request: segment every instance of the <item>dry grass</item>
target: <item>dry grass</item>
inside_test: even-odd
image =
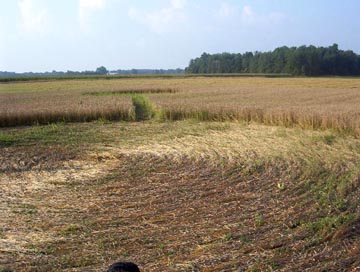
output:
[[[52,82],[37,82],[0,84],[0,126],[10,126],[34,123],[45,123],[57,121],[88,121],[100,118],[111,120],[133,120],[130,97],[117,95],[120,91],[126,93],[144,91],[155,105],[162,111],[161,118],[173,120],[191,118],[202,120],[240,120],[253,121],[272,125],[297,126],[305,128],[329,128],[345,131],[359,133],[360,129],[360,79],[328,78],[176,78],[162,79],[151,78],[147,79],[87,80]],[[152,93],[151,90],[164,90],[164,93]],[[96,95],[85,95],[91,93]]]
[[[0,219],[0,264],[16,271],[102,271],[109,264],[120,259],[138,262],[143,271],[278,271],[351,271],[360,266],[360,240],[359,227],[360,141],[352,136],[340,136],[329,131],[309,131],[297,129],[221,122],[204,123],[189,121],[160,123],[97,123],[14,129],[3,131],[1,137],[8,140],[6,147],[0,147],[0,186],[5,189],[0,192],[0,208],[3,215]]]

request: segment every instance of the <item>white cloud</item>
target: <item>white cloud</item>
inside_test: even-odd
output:
[[[49,16],[47,11],[45,8],[41,8],[37,6],[33,0],[22,0],[18,2],[18,6],[20,10],[21,20],[21,28],[24,32],[31,33],[43,33],[47,31],[48,24],[49,20]]]
[[[244,6],[242,12],[241,17],[243,21],[247,23],[251,23],[255,22],[255,20],[257,16],[258,15],[255,15],[251,7],[252,6]]]
[[[171,2],[171,6],[176,9],[182,9],[184,8],[186,4],[186,0],[172,0]]]
[[[236,12],[236,8],[225,2],[222,2],[218,11],[218,16],[220,16],[222,18],[226,18],[231,16]]]
[[[106,0],[79,0],[78,20],[82,26],[85,26],[87,23],[91,14],[97,10],[102,9],[105,5]]]
[[[217,9],[213,15],[221,19],[228,19],[235,20],[243,25],[255,25],[259,26],[260,25],[264,26],[277,24],[283,22],[286,17],[284,14],[276,12],[265,13],[263,14],[258,13],[249,5],[242,6],[230,4],[227,2],[221,2]]]
[[[246,24],[250,24],[255,25],[253,24],[260,25],[264,25],[262,26],[278,24],[282,22],[287,18],[284,14],[276,12],[266,13],[268,14],[261,14],[257,13],[253,10],[251,6],[245,5],[242,10],[241,17],[242,22]]]
[[[131,19],[138,20],[139,18],[140,17],[137,9],[133,7],[131,7],[130,9],[129,7],[128,14],[128,15]]]
[[[149,12],[143,12],[133,7],[128,10],[128,16],[139,23],[149,27],[151,31],[156,33],[161,34],[168,32],[174,31],[178,26],[187,21],[187,17],[185,13],[184,9],[187,3],[187,0],[171,0],[168,7],[162,8],[162,9]]]

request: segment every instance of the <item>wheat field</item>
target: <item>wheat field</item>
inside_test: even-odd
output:
[[[160,118],[167,120],[178,120],[192,118],[206,121],[211,120],[243,120],[272,125],[280,125],[288,127],[296,126],[315,129],[332,129],[359,134],[360,128],[360,79],[354,78],[238,78],[235,77],[216,78],[196,77],[192,78],[145,78],[82,80],[12,83],[0,84],[0,126],[10,126],[53,123],[61,121],[70,122],[81,122],[99,119],[114,120],[134,120],[132,107],[129,93],[144,93],[161,113]]]

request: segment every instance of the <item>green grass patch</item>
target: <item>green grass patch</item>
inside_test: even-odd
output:
[[[13,270],[12,269],[0,266],[0,272],[13,272]]]
[[[71,126],[65,126],[65,124],[60,123],[58,124],[53,124],[45,126],[34,126],[26,128],[18,129],[12,129],[8,130],[0,131],[0,147],[12,146],[17,145],[31,145],[35,143],[35,142],[39,142],[43,144],[56,142],[63,136],[68,142],[72,141],[73,137],[79,137],[78,133],[71,129]]]
[[[308,227],[311,231],[318,234],[323,237],[329,235],[340,228],[340,227],[345,225],[354,220],[356,216],[354,215],[356,214],[339,214],[341,215],[329,216],[321,218],[316,221],[309,224]]]
[[[4,131],[0,131],[0,147],[5,147],[9,146],[14,145],[19,142],[20,139],[15,135],[13,133],[9,133]]]
[[[135,120],[138,121],[144,121],[149,120],[155,117],[156,113],[155,108],[147,97],[140,95],[137,94],[132,96],[132,101],[134,109],[135,115]]]
[[[71,224],[64,227],[60,230],[60,234],[63,236],[67,236],[74,235],[82,231],[83,231],[83,227],[79,225],[75,224]]]
[[[332,144],[336,143],[337,136],[333,133],[326,133],[326,134],[318,136],[314,136],[313,139],[313,141],[314,143],[321,142],[327,145],[334,145]]]

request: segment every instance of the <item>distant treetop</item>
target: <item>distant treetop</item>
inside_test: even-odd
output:
[[[98,67],[95,72],[95,73],[100,75],[104,75],[108,74],[108,70],[103,66],[99,67]]]

